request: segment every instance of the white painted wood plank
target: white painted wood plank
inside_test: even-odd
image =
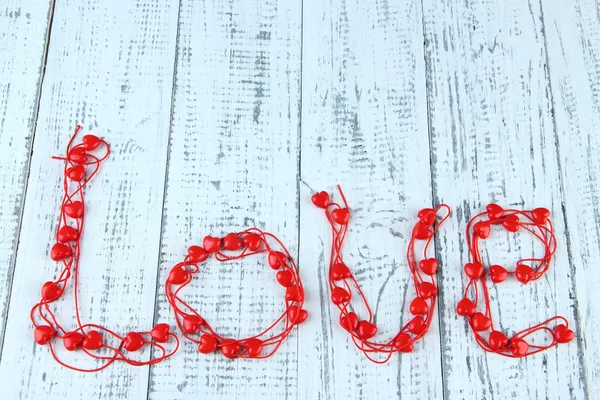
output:
[[[434,193],[436,202],[445,202],[455,206],[452,224],[442,231],[438,244],[441,257],[441,326],[443,342],[444,392],[447,399],[478,398],[584,398],[585,383],[578,354],[580,350],[576,341],[525,359],[517,360],[486,353],[476,345],[465,319],[456,315],[455,308],[466,283],[462,268],[469,258],[464,240],[464,227],[469,218],[490,202],[527,209],[543,205],[551,210],[556,230],[559,249],[549,272],[541,281],[525,286],[512,280],[492,287],[491,291],[495,321],[508,335],[556,315],[565,315],[573,324],[575,316],[573,273],[569,261],[562,205],[563,201],[551,109],[552,105],[546,66],[545,44],[539,3],[518,1],[492,2],[481,0],[450,0],[440,1],[424,0],[426,51],[428,63],[428,98],[430,113]],[[513,268],[516,261],[541,247],[525,234],[511,235],[496,230],[485,246],[484,259]]]
[[[173,126],[162,238],[158,318],[174,324],[174,316],[164,297],[162,285],[173,265],[183,259],[189,245],[200,244],[206,234],[218,236],[256,226],[276,234],[295,256],[298,250],[298,219],[297,190],[300,84],[301,14],[300,1],[261,1],[201,2],[185,0],[181,4],[180,27],[174,99]],[[298,330],[292,333],[273,357],[266,360],[228,360],[218,353],[203,356],[192,342],[183,343],[180,353],[169,362],[152,367],[149,397],[153,399],[226,399],[295,398],[297,387],[297,360]],[[284,310],[283,290],[278,284],[264,257],[258,256],[243,261],[223,264],[211,260],[201,266],[201,271],[183,294],[220,335],[242,338],[250,336],[269,326]],[[311,272],[310,261],[306,270],[301,262],[299,266],[303,279]],[[299,331],[311,329],[303,324]]]
[[[342,184],[353,212],[348,239],[344,250],[345,260],[353,270],[376,314],[376,323],[381,332],[375,338],[387,341],[409,320],[408,304],[415,295],[404,256],[418,210],[431,204],[430,169],[425,88],[425,74],[421,1],[396,2],[340,0],[329,2],[304,0],[304,11],[302,149],[301,177],[316,190],[327,190],[332,193],[337,183]],[[321,210],[316,209],[310,201],[310,190],[301,185],[301,263],[310,266],[310,273],[305,274],[306,284],[311,290],[307,303],[312,315],[300,337],[298,399],[329,399],[442,398],[442,385],[440,345],[437,311],[429,333],[417,343],[413,354],[395,354],[386,366],[377,366],[366,359],[339,324],[339,311],[331,304],[327,278],[331,242],[329,226]]]
[[[37,111],[38,97],[46,46],[46,36],[50,15],[51,1],[38,2],[21,0],[10,0],[0,7],[0,283],[0,343],[3,342],[8,300],[12,278],[19,225],[22,209],[23,194],[28,168],[32,133]]]
[[[57,365],[47,349],[34,344],[28,311],[38,298],[42,283],[55,277],[58,266],[47,257],[55,232],[61,193],[61,163],[49,158],[63,153],[75,124],[82,121],[86,131],[91,129],[111,142],[113,153],[87,190],[86,205],[87,214],[82,247],[80,282],[83,320],[96,322],[123,334],[133,330],[148,330],[152,327],[169,125],[178,10],[175,4],[149,0],[138,1],[66,0],[56,4],[50,40],[49,53],[26,198],[2,361],[0,367],[0,384],[6,399],[54,399],[77,398],[114,399],[147,398],[148,369],[116,364],[98,375],[74,373]],[[71,286],[57,307],[58,318],[68,327],[74,313]],[[71,354],[74,360],[89,366],[88,358]],[[150,352],[146,350],[139,356],[147,358]]]
[[[554,111],[559,148],[559,159],[566,196],[564,205],[571,249],[569,262],[573,267],[578,315],[580,319],[578,340],[581,347],[580,355],[583,359],[584,372],[587,378],[588,393],[592,398],[600,392],[600,342],[595,340],[600,322],[600,309],[598,305],[598,288],[600,284],[600,272],[597,267],[600,262],[600,202],[599,195],[600,173],[600,141],[597,134],[600,129],[600,96],[598,92],[598,77],[600,73],[600,17],[600,7],[595,0],[577,0],[569,2],[543,0],[542,4],[546,33],[550,77],[554,102]]]

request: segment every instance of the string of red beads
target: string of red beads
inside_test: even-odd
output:
[[[41,288],[41,301],[31,308],[30,316],[34,326],[34,340],[41,345],[48,344],[54,359],[62,365],[70,369],[83,372],[95,372],[104,369],[117,360],[136,366],[155,364],[173,355],[179,346],[179,340],[171,331],[167,324],[158,324],[149,332],[130,332],[124,337],[102,326],[91,323],[83,324],[79,310],[79,292],[78,288],[79,262],[81,250],[81,239],[84,226],[84,188],[98,172],[101,162],[107,159],[110,153],[110,147],[107,142],[93,135],[84,135],[81,143],[74,145],[74,140],[82,128],[79,124],[68,144],[65,157],[52,158],[65,161],[63,185],[64,194],[61,207],[55,243],[51,249],[50,256],[53,260],[62,264],[62,270],[56,280],[46,282]],[[77,326],[73,329],[63,327],[58,321],[50,306],[54,302],[61,298],[65,292],[68,281],[73,276],[73,293]],[[86,369],[74,366],[60,359],[54,347],[56,338],[62,340],[63,345],[67,351],[81,350],[89,356],[103,362],[99,367]],[[146,345],[158,350],[158,356],[144,362],[130,357],[128,353],[135,353]],[[168,351],[162,344],[168,342],[172,336],[176,341],[173,351]],[[116,344],[109,344],[111,337]],[[102,155],[96,155],[103,150]]]
[[[410,303],[409,311],[414,317],[402,327],[396,336],[384,343],[378,343],[371,340],[377,333],[377,328],[373,321],[373,314],[367,300],[356,279],[342,258],[341,252],[346,235],[351,214],[345,197],[339,184],[338,189],[343,201],[343,206],[330,200],[330,194],[323,191],[312,195],[312,201],[315,206],[324,210],[332,231],[332,244],[328,277],[332,302],[340,311],[340,325],[351,334],[354,343],[365,355],[368,359],[376,363],[386,363],[395,352],[409,353],[414,349],[414,343],[423,337],[427,332],[433,319],[433,314],[438,293],[435,278],[438,267],[437,259],[428,257],[427,252],[434,236],[441,225],[450,215],[450,208],[443,203],[434,209],[428,208],[422,209],[418,214],[419,219],[412,230],[411,237],[406,254],[407,261],[417,295]],[[368,313],[368,318],[361,320],[351,306],[352,294],[352,286],[356,289]],[[425,241],[423,252],[423,259],[417,262],[416,241]],[[437,213],[442,209],[446,210],[446,215],[437,223]],[[371,353],[383,353],[386,357],[380,360],[372,357]]]
[[[211,353],[218,349],[226,358],[253,358],[262,359],[270,357],[274,354],[295,326],[305,321],[308,316],[307,310],[302,309],[304,302],[304,290],[297,266],[289,252],[280,240],[272,234],[256,228],[251,228],[242,232],[228,234],[222,238],[207,236],[203,239],[203,247],[191,246],[184,261],[174,266],[170,272],[165,285],[166,297],[173,310],[178,326],[184,337],[197,344],[199,352],[205,354]],[[225,338],[217,334],[210,325],[194,308],[179,297],[180,291],[192,281],[194,275],[199,272],[199,264],[204,262],[212,255],[218,262],[228,262],[263,253],[267,253],[267,260],[270,267],[277,271],[276,278],[279,284],[285,288],[285,311],[266,329],[254,336],[242,339]],[[268,334],[283,321],[283,329],[280,333],[273,335]],[[281,251],[274,250],[269,243],[270,239],[280,247]]]
[[[511,209],[504,210],[500,205],[489,204],[485,211],[473,217],[469,222],[466,229],[466,238],[472,261],[463,266],[465,273],[469,279],[463,298],[457,305],[457,313],[468,318],[470,327],[479,346],[486,351],[509,357],[524,357],[543,351],[560,343],[568,343],[575,337],[574,332],[568,328],[568,321],[563,316],[555,316],[545,321],[516,333],[510,339],[503,333],[494,328],[490,306],[490,298],[485,276],[489,275],[492,283],[500,283],[506,280],[508,276],[513,275],[523,284],[540,279],[548,269],[557,246],[549,210],[545,208],[538,208],[528,211],[522,211]],[[486,275],[479,248],[479,241],[487,239],[490,235],[492,226],[501,226],[509,232],[524,230],[542,242],[544,246],[544,255],[540,258],[527,258],[517,261],[515,271],[508,271],[500,265],[491,265]],[[524,339],[540,330],[550,334],[551,342],[542,346],[529,343]],[[485,306],[484,312],[477,311],[481,296]],[[562,322],[551,329],[548,325],[554,321]],[[469,292],[474,292],[474,301],[469,298]],[[480,296],[480,286],[483,295]],[[489,335],[483,336],[489,331]]]

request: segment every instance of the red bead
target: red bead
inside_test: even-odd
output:
[[[419,297],[423,298],[424,299],[428,299],[437,295],[437,290],[435,286],[431,283],[427,282],[423,282],[418,285],[417,289]]]
[[[498,283],[502,282],[507,278],[508,274],[508,273],[504,267],[497,265],[492,265],[489,270],[491,279],[494,283]]]
[[[507,337],[501,332],[497,331],[492,331],[489,336],[489,345],[491,349],[496,351],[507,347],[509,342]]]
[[[287,287],[285,297],[287,301],[303,302],[304,296],[303,291],[301,287],[297,285]]]
[[[68,155],[69,160],[74,163],[78,164],[82,164],[87,162],[87,155],[84,148],[82,147],[76,147],[71,150]]]
[[[503,217],[504,213],[504,209],[498,205],[496,204],[489,204],[486,208],[487,213],[490,220],[493,220],[498,219]]]
[[[82,202],[80,201],[74,201],[74,202],[66,204],[63,206],[63,210],[66,215],[72,218],[76,219],[82,217],[84,213],[84,207]]]
[[[41,293],[42,299],[46,302],[52,302],[58,299],[62,294],[62,290],[60,286],[54,282],[48,281],[42,286]]]
[[[81,347],[82,344],[85,338],[84,337],[81,333],[77,332],[72,332],[68,333],[64,336],[63,341],[64,346],[68,351],[72,351],[76,350]]]
[[[277,270],[287,262],[287,255],[279,251],[274,251],[269,253],[268,260],[269,265],[272,269]]]
[[[253,338],[246,340],[243,345],[249,357],[255,358],[259,356],[263,350],[264,346],[263,342],[261,340],[254,338]]]
[[[474,234],[478,236],[478,237],[482,239],[486,239],[490,236],[491,230],[490,224],[486,222],[481,221],[474,224],[473,229]]]
[[[516,277],[521,283],[526,284],[532,279],[535,273],[533,269],[531,267],[524,265],[517,265],[516,269],[515,270],[515,275]]]
[[[572,330],[568,329],[566,325],[562,324],[558,324],[554,330],[554,332],[555,338],[558,343],[567,343],[573,340],[575,336],[574,332]]]
[[[235,251],[239,250],[243,248],[243,243],[239,236],[235,233],[231,233],[226,235],[223,239],[222,244],[223,249],[231,251]]]
[[[86,171],[84,166],[82,165],[77,165],[68,169],[67,168],[66,175],[72,180],[78,182],[82,181],[85,177]]]
[[[371,338],[376,335],[377,331],[377,327],[373,324],[367,321],[363,321],[358,322],[357,333],[358,335],[361,339],[366,340]]]
[[[217,347],[217,339],[211,335],[209,334],[203,334],[200,338],[200,340],[198,346],[198,350],[199,352],[204,354],[208,354],[215,351]]]
[[[478,279],[482,276],[484,272],[484,268],[482,264],[477,262],[473,262],[475,263],[467,263],[464,268],[464,270],[467,276],[471,279]]]
[[[337,223],[341,225],[345,225],[348,223],[350,216],[350,211],[346,208],[340,208],[338,209],[334,209],[331,213],[332,219]]]
[[[344,289],[340,287],[335,287],[332,291],[331,297],[332,301],[335,305],[338,305],[349,302],[351,299],[351,295]]]
[[[70,226],[66,225],[60,228],[57,235],[57,238],[60,243],[64,243],[72,241],[76,241],[79,237],[79,232],[74,228]]]
[[[262,244],[261,237],[257,234],[252,233],[248,233],[248,234],[244,236],[243,241],[246,246],[252,251],[256,251],[259,250]]]
[[[430,208],[425,208],[421,210],[420,210],[418,214],[418,217],[420,221],[424,224],[428,226],[432,226],[434,223],[436,219],[436,211]]]
[[[188,314],[184,316],[183,321],[183,330],[188,334],[195,334],[204,323],[204,320],[199,316],[191,314]]]
[[[131,332],[129,333],[128,333],[124,340],[124,346],[123,346],[127,351],[134,352],[139,350],[144,346],[145,342],[142,336],[139,334],[135,332]]]
[[[168,283],[176,285],[179,285],[184,283],[187,282],[190,276],[190,272],[183,266],[177,266],[173,267],[169,274],[168,281]]]
[[[518,338],[513,338],[510,342],[511,347],[512,351],[512,354],[517,357],[521,357],[526,355],[529,349],[529,345],[528,344],[525,340]]]
[[[51,250],[50,256],[52,260],[56,261],[60,261],[64,259],[68,258],[72,256],[72,252],[71,248],[67,245],[60,243],[55,243]]]
[[[471,318],[471,324],[474,330],[477,331],[484,331],[490,328],[491,326],[491,320],[484,315],[484,314],[477,312]]]
[[[97,350],[103,347],[103,339],[101,335],[98,331],[94,330],[92,330],[87,333],[82,343],[83,348],[87,349],[88,350]]]
[[[216,252],[220,250],[221,244],[221,240],[220,238],[216,238],[209,235],[207,235],[203,240],[203,246],[207,253],[212,253]]]
[[[419,265],[421,271],[426,274],[431,276],[435,274],[437,272],[438,268],[438,261],[434,258],[430,258],[419,261]]]
[[[46,325],[39,325],[34,330],[34,339],[39,345],[44,345],[50,341],[54,337],[56,333],[54,329],[50,326]]]
[[[352,273],[346,265],[342,263],[338,263],[334,264],[331,270],[331,277],[332,279],[337,281],[352,277]]]
[[[358,327],[359,321],[358,315],[354,312],[350,312],[346,316],[342,315],[340,318],[340,325],[345,329],[350,332],[354,332]]]
[[[169,333],[170,329],[169,325],[165,323],[162,323],[157,325],[151,330],[150,334],[151,336],[156,342],[160,343],[164,343],[168,342],[169,338]]]
[[[520,225],[519,224],[519,220],[520,222],[518,215],[514,214],[510,214],[510,215],[505,216],[502,221],[502,226],[507,230],[511,232],[517,232],[519,229]]]
[[[531,215],[533,222],[537,224],[542,225],[546,224],[547,221],[550,215],[550,211],[548,209],[544,208],[537,208],[533,210],[532,209]]]
[[[295,282],[295,278],[293,272],[287,269],[286,269],[280,271],[276,273],[276,278],[280,285],[284,287],[288,287],[292,286]]]
[[[414,346],[412,342],[412,337],[407,333],[401,333],[396,336],[396,337],[393,342],[394,347],[400,351],[401,352],[405,353],[412,352],[414,348]]]
[[[457,306],[457,314],[463,316],[472,316],[476,311],[476,307],[473,302],[469,299],[467,298],[462,298],[464,299],[460,300]]]
[[[418,315],[420,316],[415,316],[409,323],[408,328],[410,332],[416,335],[420,335],[422,333],[427,329],[427,326],[425,320],[422,316]]]
[[[238,354],[241,348],[240,344],[238,342],[231,340],[227,341],[226,341],[222,344],[221,351],[224,356],[231,359],[231,358],[235,358]]]
[[[330,197],[328,193],[324,191],[320,191],[322,192],[315,193],[311,198],[312,203],[316,206],[320,208],[327,208],[330,202]]]
[[[101,142],[99,138],[98,137],[94,135],[88,134],[89,135],[85,135],[82,139],[82,141],[86,150],[91,151],[95,150],[96,149],[100,146]]]
[[[199,246],[197,246],[193,245],[188,248],[188,258],[191,263],[195,263],[204,261],[208,255],[205,249]]]
[[[413,230],[413,237],[420,240],[425,240],[430,238],[433,236],[433,232],[428,225],[424,224],[423,222],[419,221],[415,226]]]
[[[427,314],[428,310],[428,303],[423,299],[418,297],[414,299],[413,299],[411,303],[409,308],[411,313],[414,315],[425,314]]]
[[[288,308],[287,312],[288,318],[292,324],[298,325],[304,322],[308,317],[308,313],[306,310],[302,309],[295,305],[293,305]]]

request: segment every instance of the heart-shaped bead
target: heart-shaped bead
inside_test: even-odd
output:
[[[415,224],[412,235],[415,239],[424,240],[431,238],[433,236],[433,232],[428,225],[420,221]]]
[[[221,239],[208,235],[204,237],[203,242],[203,246],[206,252],[209,253],[213,253],[218,251],[221,247]]]
[[[46,325],[39,325],[34,330],[34,339],[39,345],[44,345],[50,341],[54,337],[56,333],[54,329],[50,326]]]
[[[490,348],[493,350],[499,350],[504,348],[507,347],[509,342],[507,337],[501,332],[497,331],[491,331],[490,335],[488,340]]]
[[[411,314],[416,315],[423,314],[427,314],[428,310],[428,303],[423,299],[418,297],[414,299],[411,301],[409,309],[411,313]]]
[[[82,343],[83,348],[87,349],[88,350],[97,350],[103,347],[103,339],[101,335],[98,331],[94,330],[92,330],[87,333]]]
[[[345,329],[350,332],[354,332],[358,327],[359,321],[358,315],[357,314],[353,312],[349,312],[345,317],[343,314],[340,318],[340,325]]]
[[[430,258],[419,261],[419,265],[421,271],[426,274],[431,276],[435,274],[437,272],[438,268],[438,261],[434,258]]]
[[[182,284],[188,281],[190,276],[190,272],[182,265],[173,267],[169,274],[168,283],[176,285]]]
[[[278,251],[274,251],[269,253],[268,259],[268,263],[271,268],[275,270],[279,269],[282,266],[287,262],[287,255],[282,252]]]
[[[293,324],[298,325],[303,323],[308,317],[308,313],[306,310],[302,309],[295,305],[288,307],[287,313],[289,321]]]
[[[424,332],[427,328],[427,326],[425,320],[422,316],[418,315],[413,318],[409,323],[408,328],[410,332],[416,335],[419,335]]]
[[[241,349],[241,345],[236,341],[231,340],[228,340],[224,341],[221,347],[221,351],[223,355],[227,358],[231,359],[236,357]]]
[[[87,162],[87,155],[84,148],[82,147],[75,147],[69,152],[68,157],[71,162],[78,164],[82,164]]]
[[[482,239],[486,239],[490,236],[491,230],[490,224],[486,222],[481,221],[476,223],[475,223],[473,227],[473,231],[475,235]]]
[[[287,301],[289,301],[302,302],[304,298],[304,294],[302,289],[299,285],[294,285],[287,288],[286,291],[285,297]]]
[[[574,332],[572,330],[568,329],[566,325],[562,324],[560,324],[555,327],[554,332],[555,338],[558,343],[567,343],[573,340],[575,336]]]
[[[490,328],[491,326],[491,320],[484,315],[484,314],[477,312],[471,317],[471,324],[474,330],[477,331],[484,331]]]
[[[140,349],[144,346],[145,342],[143,337],[139,334],[135,332],[131,332],[126,335],[126,336],[123,343],[124,343],[124,347],[127,351],[132,352],[138,351]]]
[[[486,209],[488,216],[489,219],[492,220],[499,219],[503,217],[504,213],[504,209],[500,206],[492,203],[487,205]]]
[[[350,211],[346,208],[340,208],[338,209],[334,209],[331,213],[332,219],[337,223],[341,225],[345,225],[348,223],[350,216]]]
[[[243,248],[243,243],[239,236],[237,234],[233,233],[229,233],[224,237],[222,241],[222,245],[223,249],[231,251],[235,251],[239,250]]]
[[[371,338],[376,335],[377,331],[377,327],[373,324],[367,321],[363,320],[358,323],[357,329],[357,333],[360,338],[364,340],[370,339]]]
[[[184,316],[183,321],[183,330],[188,334],[195,334],[204,323],[204,321],[200,316],[191,314],[188,314]]]
[[[74,351],[80,348],[85,338],[81,333],[77,332],[71,332],[66,334],[63,338],[63,343],[65,348],[69,351]]]
[[[456,310],[458,315],[465,316],[472,316],[476,311],[476,307],[473,302],[469,299],[467,298],[463,298],[458,302]]]
[[[507,277],[508,273],[504,267],[497,265],[492,265],[489,270],[491,280],[495,283],[499,283],[504,281]]]
[[[284,287],[288,287],[292,286],[295,282],[295,278],[293,273],[288,269],[285,269],[280,271],[276,273],[276,278],[280,285]]]
[[[260,340],[255,338],[251,338],[251,339],[246,340],[243,345],[249,357],[255,358],[259,356],[263,350],[264,346],[263,342]]]
[[[526,355],[529,349],[529,345],[528,344],[525,340],[518,338],[513,338],[510,342],[512,353],[514,356],[518,357],[522,357]]]
[[[331,278],[336,281],[337,281],[352,277],[352,274],[348,267],[343,263],[339,263],[334,264],[331,270]]]
[[[520,226],[519,222],[520,222],[518,215],[514,214],[512,214],[505,216],[502,220],[502,226],[507,230],[511,232],[516,232],[519,230]]]
[[[68,216],[76,219],[82,217],[84,213],[84,207],[82,202],[80,201],[73,201],[73,202],[65,204],[63,208],[64,213]]]
[[[168,342],[169,338],[170,329],[169,325],[165,323],[162,323],[157,325],[151,330],[150,334],[153,339],[154,340],[159,343],[164,343]]]
[[[317,207],[322,208],[327,208],[330,202],[330,197],[328,193],[324,191],[321,191],[316,193],[312,195],[311,200],[313,204]]]
[[[62,243],[57,243],[55,244],[54,244],[51,250],[50,256],[52,260],[56,261],[60,261],[64,259],[68,258],[72,256],[72,252],[71,247]]]
[[[208,254],[205,249],[199,246],[193,245],[188,248],[188,256],[189,262],[194,263],[202,262],[206,259]]]
[[[52,302],[56,300],[61,297],[62,293],[62,289],[57,283],[50,281],[44,283],[42,287],[41,292],[42,300],[46,302]]]
[[[75,166],[67,169],[66,173],[67,177],[74,181],[78,182],[82,181],[85,177],[86,173],[85,167],[82,165],[77,165]]]
[[[550,215],[550,211],[546,208],[534,208],[536,209],[532,210],[531,215],[533,222],[537,224],[542,225],[546,224]]]
[[[332,302],[336,305],[347,303],[351,300],[351,296],[350,293],[343,288],[339,287],[335,287],[332,291],[331,296]]]
[[[466,275],[471,279],[479,279],[482,275],[483,277],[484,269],[483,264],[476,262],[472,263],[469,263],[465,264],[464,269]]]
[[[76,241],[79,237],[79,232],[74,228],[70,226],[66,225],[60,228],[57,234],[57,238],[60,243],[66,243],[72,241]]]
[[[400,351],[400,352],[407,353],[412,352],[414,348],[414,346],[412,342],[412,337],[407,333],[399,333],[394,339],[393,343],[394,347]]]
[[[428,299],[437,295],[437,290],[435,286],[431,283],[427,282],[423,282],[418,285],[417,290],[419,297],[420,297],[424,299]]]
[[[216,350],[218,343],[216,338],[209,334],[203,334],[200,338],[198,346],[198,350],[200,353],[207,354],[214,352]]]
[[[425,208],[421,210],[417,213],[419,220],[424,224],[428,226],[432,226],[434,223],[436,219],[436,214],[434,210],[430,208]]]
[[[91,151],[92,151],[96,149],[100,146],[101,141],[100,140],[97,136],[90,134],[83,136],[82,141],[84,146],[86,150]]]
[[[535,271],[530,267],[526,265],[519,264],[515,269],[515,275],[518,281],[522,282],[520,283],[526,284],[534,277],[535,273]]]
[[[257,234],[251,233],[249,233],[244,236],[243,241],[246,246],[252,251],[256,251],[259,250],[262,244],[261,237]]]

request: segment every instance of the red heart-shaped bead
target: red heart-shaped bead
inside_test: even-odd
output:
[[[220,250],[221,244],[221,239],[207,235],[203,240],[203,246],[206,252],[208,253],[212,253],[216,252]]]
[[[334,209],[331,213],[332,219],[337,223],[341,225],[345,225],[349,221],[350,215],[350,211],[346,208],[340,208],[338,209]]]
[[[360,338],[364,340],[370,339],[371,338],[376,335],[377,331],[377,327],[373,324],[367,321],[362,320],[358,324],[357,329],[357,333]]]
[[[412,342],[412,337],[407,333],[401,333],[396,336],[396,337],[393,342],[394,347],[400,351],[400,352],[407,353],[412,352],[414,348],[414,346]]]
[[[535,273],[533,269],[531,267],[524,265],[520,264],[516,267],[515,271],[515,275],[516,277],[521,283],[526,284],[532,279]]]
[[[89,135],[85,135],[82,139],[82,141],[86,150],[91,151],[95,150],[96,149],[100,146],[101,141],[98,137],[94,135],[88,134]]]
[[[476,311],[476,307],[473,302],[469,299],[467,298],[463,298],[458,302],[456,310],[458,315],[465,316],[472,316]]]
[[[287,301],[303,302],[304,296],[303,291],[301,287],[297,285],[294,285],[287,288],[286,291],[285,297]]]
[[[168,283],[176,285],[179,285],[184,283],[187,282],[190,276],[190,272],[183,266],[179,265],[181,266],[177,266],[173,267],[169,274],[168,281]]]
[[[77,332],[71,332],[69,333],[68,333],[64,336],[63,341],[64,346],[68,351],[72,351],[76,350],[81,347],[82,344],[85,338],[81,333]]]
[[[434,223],[436,219],[436,214],[434,210],[430,208],[424,208],[418,212],[418,217],[420,221],[424,224],[428,226],[432,226]]]
[[[170,329],[169,325],[165,323],[162,323],[157,325],[151,330],[150,334],[151,336],[155,341],[160,343],[164,343],[168,342],[169,338]]]
[[[478,237],[482,239],[486,239],[490,236],[491,230],[490,224],[486,222],[481,221],[474,224],[473,229],[474,234],[478,236]]]
[[[502,282],[507,278],[508,274],[508,273],[504,267],[497,265],[492,265],[489,270],[491,279],[494,283],[498,283]]]
[[[351,295],[344,289],[340,287],[335,287],[332,291],[331,296],[332,302],[336,305],[337,305],[349,302],[351,299]]]
[[[420,261],[419,264],[420,269],[426,274],[432,276],[430,275],[434,275],[437,272],[438,268],[438,261],[434,258],[429,258]]]
[[[558,324],[554,330],[555,337],[557,342],[560,343],[567,343],[574,339],[575,335],[573,331],[567,328],[567,326],[563,324]]]
[[[524,340],[519,338],[513,338],[510,342],[511,348],[512,350],[512,354],[517,357],[521,357],[526,355],[528,351],[529,347],[528,343]]]
[[[409,309],[411,313],[411,314],[416,315],[423,314],[427,314],[428,310],[428,303],[423,299],[418,297],[414,299],[411,301]]]
[[[183,321],[183,330],[188,334],[193,334],[197,332],[199,328],[203,325],[204,322],[202,318],[199,316],[191,314],[188,314],[184,316]]]
[[[66,215],[72,218],[79,218],[83,216],[84,212],[84,207],[82,202],[80,201],[74,201],[74,202],[66,204],[63,206],[63,210]]]
[[[254,338],[253,338],[246,340],[243,345],[249,357],[255,358],[256,357],[260,356],[261,353],[264,347],[264,345],[262,341],[258,339]]]
[[[229,233],[223,238],[222,242],[222,246],[225,250],[234,251],[240,250],[243,246],[243,242],[242,241],[238,235],[234,233]]]
[[[308,313],[306,310],[302,309],[295,305],[289,307],[287,312],[289,320],[293,323],[293,324],[298,325],[304,322],[308,317]]]
[[[41,293],[42,299],[46,302],[52,302],[58,299],[62,294],[62,289],[58,284],[54,282],[48,281],[42,286]]]
[[[413,318],[409,323],[408,328],[410,332],[416,335],[418,335],[424,332],[427,328],[427,326],[425,320],[422,316],[418,315]]]
[[[507,337],[501,332],[497,331],[492,331],[489,336],[489,345],[492,350],[499,350],[504,348],[507,347],[509,342]]]
[[[488,216],[489,219],[492,220],[498,219],[503,217],[504,213],[504,209],[500,206],[492,203],[487,205],[486,209]]]
[[[437,295],[437,290],[435,286],[431,283],[427,282],[423,282],[418,285],[417,290],[419,297],[423,298],[424,299],[428,299],[432,297]]]
[[[128,351],[132,352],[137,351],[143,347],[145,343],[143,337],[139,334],[135,332],[132,332],[128,333],[124,340],[124,348]]]
[[[205,249],[199,246],[193,245],[188,248],[188,258],[191,263],[196,263],[204,261],[207,257],[208,254]]]
[[[217,347],[218,343],[216,338],[209,334],[203,334],[200,338],[200,340],[198,346],[198,350],[199,352],[204,354],[208,354],[215,351]]]
[[[34,330],[34,339],[39,345],[44,345],[50,341],[54,337],[56,333],[54,329],[50,326],[46,325],[39,325]]]
[[[287,262],[287,255],[282,252],[278,251],[274,251],[269,253],[268,260],[269,265],[272,269],[277,270]]]
[[[415,224],[415,226],[413,230],[413,237],[420,240],[425,240],[430,238],[433,236],[433,232],[428,225],[420,221]]]
[[[64,243],[72,241],[76,241],[79,237],[79,232],[74,228],[70,226],[66,225],[60,228],[57,235],[57,238],[60,243]]]
[[[464,267],[465,274],[471,279],[478,279],[482,276],[484,272],[484,268],[482,264],[477,262],[473,262],[475,263],[467,263]]]
[[[331,278],[336,281],[348,278],[349,278],[353,275],[349,269],[345,264],[341,263],[337,263],[335,264],[334,264],[331,270]]]
[[[533,210],[532,209],[531,215],[533,222],[540,225],[544,225],[547,221],[550,215],[550,211],[546,208],[537,208]]]
[[[354,332],[358,327],[359,321],[358,315],[357,314],[353,312],[349,312],[346,316],[342,315],[340,318],[340,325],[345,329],[350,332]]]
[[[241,345],[237,342],[232,340],[228,340],[223,342],[221,349],[222,354],[226,357],[232,359],[230,358],[235,358],[238,354],[241,348]]]
[[[280,285],[284,287],[288,287],[292,286],[295,282],[295,278],[293,273],[288,269],[287,269],[279,271],[276,275],[276,278]]]
[[[516,232],[518,231],[520,227],[519,223],[520,221],[518,215],[514,214],[512,214],[505,216],[502,220],[502,226],[507,230],[511,232]]]
[[[491,326],[491,320],[484,315],[484,314],[477,312],[471,318],[471,324],[474,330],[477,331],[484,331],[490,328]]]
[[[103,339],[101,335],[98,331],[94,330],[92,330],[87,333],[82,343],[83,348],[87,349],[88,350],[97,350],[103,347]]]
[[[71,248],[67,245],[61,243],[58,243],[54,244],[51,250],[50,256],[52,260],[56,261],[60,261],[64,259],[68,258],[72,256],[72,252]]]
[[[330,197],[328,193],[324,191],[322,191],[312,195],[311,200],[313,204],[317,207],[322,208],[327,208],[330,202]]]
[[[252,233],[248,233],[248,234],[244,236],[243,241],[246,246],[252,251],[256,251],[259,250],[262,244],[261,237],[257,234]]]
[[[66,175],[72,180],[78,182],[82,181],[85,177],[86,173],[85,167],[82,165],[77,165],[68,169],[67,168]]]
[[[78,164],[82,164],[87,162],[87,155],[84,148],[82,147],[75,147],[69,152],[68,157],[71,162]]]

